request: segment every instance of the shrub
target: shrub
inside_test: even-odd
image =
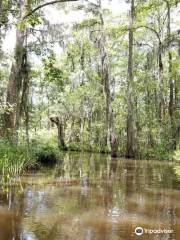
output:
[[[59,156],[59,152],[58,148],[53,147],[48,145],[46,146],[40,145],[40,147],[39,145],[35,151],[35,158],[38,160],[36,161],[42,165],[47,166],[55,165],[54,164],[58,162]]]

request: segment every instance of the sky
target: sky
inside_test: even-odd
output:
[[[71,24],[75,22],[80,22],[86,18],[91,17],[86,14],[85,14],[83,10],[71,10],[68,14],[64,11],[59,9],[54,5],[55,6],[48,6],[43,9],[45,17],[50,23],[55,24],[62,23],[66,23]],[[125,0],[115,0],[111,1],[107,0],[102,0],[102,7],[110,9],[112,11],[113,15],[118,15],[124,13],[122,12],[127,12],[129,5],[125,3]],[[15,33],[15,29],[11,28],[7,33],[2,47],[4,51],[11,55],[12,53],[13,55],[13,51],[15,44],[15,37],[16,39]],[[94,0],[89,0],[89,1],[93,2],[97,2]]]
[[[71,25],[76,22],[80,22],[86,18],[90,17],[90,15],[86,14],[85,14],[83,10],[72,10],[68,12],[68,13],[58,7],[57,9],[57,5],[50,5],[45,7],[44,8],[43,10],[45,18],[50,21],[49,22],[53,24],[62,23],[67,23]],[[125,0],[111,0],[113,1],[107,0],[102,0],[102,6],[103,8],[107,8],[111,10],[113,14],[113,16],[119,16],[123,14],[128,12],[130,5],[125,2]],[[15,42],[15,29],[12,27],[8,32],[3,43],[3,49],[8,55],[12,55],[13,53]],[[173,25],[173,22],[177,22],[178,18],[180,24],[180,18],[179,20],[178,14],[180,10],[180,4],[179,6],[175,11],[175,12],[171,14],[172,19],[172,23],[171,25],[174,30],[178,28],[179,27],[177,23]],[[96,4],[96,0],[88,0],[91,2],[95,2]],[[71,4],[78,4],[74,2],[75,3],[68,3]],[[82,2],[83,0],[79,1]]]
[[[87,14],[85,14],[83,10],[79,11],[72,11],[68,14],[64,13],[63,12],[54,7],[47,7],[45,10],[45,17],[53,23],[61,23],[65,22],[69,23],[74,22],[79,22],[83,20],[84,18],[88,17]],[[127,4],[126,5],[125,0],[115,0],[111,1],[107,0],[102,0],[102,7],[106,9],[106,8],[111,10],[114,16],[122,13],[123,12],[127,11],[128,7],[129,9],[129,4]],[[92,0],[91,0],[91,2],[97,2]],[[60,11],[61,12],[61,16],[60,13]],[[75,3],[74,4],[75,6]],[[62,17],[59,17],[60,16]]]

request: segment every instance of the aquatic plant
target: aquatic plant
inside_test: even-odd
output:
[[[2,178],[8,181],[8,180],[20,175],[24,171],[33,167],[38,164],[37,163],[36,160],[33,156],[34,155],[32,149],[31,150],[26,146],[13,146],[5,144],[0,144],[0,172],[1,178]]]

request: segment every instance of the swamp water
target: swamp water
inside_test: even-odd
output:
[[[165,162],[118,159],[111,159],[108,155],[67,153],[62,158],[62,162],[52,169],[44,169],[38,172],[25,175],[18,179],[12,187],[0,192],[0,240],[95,240],[128,240],[145,239],[180,240],[180,166],[174,163]],[[168,233],[146,233],[145,229],[161,229],[172,230]],[[140,237],[135,234],[135,227],[142,227],[144,232]]]

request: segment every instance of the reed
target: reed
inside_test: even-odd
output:
[[[26,146],[13,146],[5,144],[0,144],[0,172],[1,180],[4,179],[8,181],[8,180],[20,175],[21,174],[26,170],[31,168],[35,166],[37,164],[35,159],[34,156],[32,148],[31,150]]]

